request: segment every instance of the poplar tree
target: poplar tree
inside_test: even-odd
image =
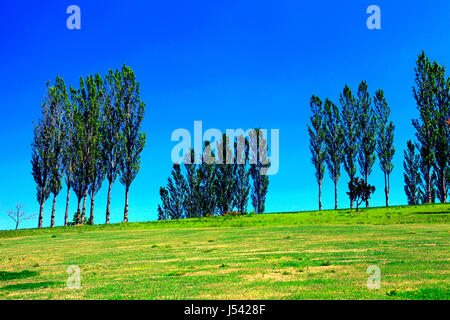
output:
[[[100,113],[103,96],[103,79],[97,74],[87,76],[85,81],[80,77],[80,88],[76,97],[79,111],[79,118],[77,122],[78,131],[80,142],[80,150],[85,161],[81,166],[84,183],[86,187],[83,197],[83,205],[80,222],[83,224],[85,220],[86,206],[86,200],[89,190],[96,190],[95,184],[97,184],[97,170],[101,155],[100,150],[101,143],[100,126]],[[91,198],[91,206],[93,203],[94,198]],[[89,187],[94,184],[93,188]]]
[[[308,131],[310,139],[310,149],[312,156],[311,160],[315,168],[315,174],[316,180],[318,184],[318,200],[319,210],[322,210],[322,202],[321,198],[322,190],[322,184],[325,171],[326,148],[325,139],[324,124],[322,102],[319,97],[313,95],[310,100],[310,107],[312,114],[310,118],[311,125],[312,126],[308,125]]]
[[[74,121],[74,107],[76,103],[72,98],[70,102],[67,91],[67,90],[66,91],[64,99],[63,126],[64,136],[62,154],[62,170],[65,177],[65,181],[67,189],[66,200],[66,206],[64,220],[64,226],[68,225],[69,206],[70,196],[70,192],[72,188],[72,181],[74,161],[76,151],[74,148],[74,132],[75,128]]]
[[[243,136],[245,135],[241,135],[236,138],[235,147],[235,157],[234,161],[235,183],[233,192],[235,205],[238,211],[242,214],[247,214],[247,209],[250,191],[250,170],[248,169],[249,151],[249,144],[248,140]]]
[[[91,201],[90,208],[90,216],[88,221],[89,225],[94,223],[94,216],[95,196],[99,190],[100,190],[105,177],[105,165],[102,156],[103,138],[101,130],[102,124],[102,106],[104,106],[105,89],[104,82],[100,75],[98,73],[87,77],[86,82],[88,91],[89,113],[88,127],[89,133],[88,137],[90,145],[89,156],[89,167],[88,190]]]
[[[266,173],[271,165],[268,156],[268,146],[266,137],[264,137],[263,131],[257,128],[250,131],[249,137],[250,143],[250,174],[252,178],[253,184],[251,191],[251,196],[252,204],[256,213],[264,213],[266,196],[268,191],[269,179]]]
[[[432,191],[433,187],[432,174],[433,166],[435,162],[435,155],[434,151],[435,139],[434,112],[433,102],[434,98],[433,88],[432,67],[430,62],[423,51],[417,58],[415,70],[415,85],[413,91],[419,113],[419,119],[413,119],[412,123],[416,131],[416,135],[418,142],[418,148],[420,156],[420,169],[424,183],[424,188],[423,192],[427,203],[432,203]]]
[[[121,96],[123,116],[121,153],[120,166],[120,181],[125,187],[125,198],[124,217],[123,222],[128,222],[128,202],[130,185],[134,180],[138,173],[140,168],[140,155],[145,145],[146,139],[146,134],[140,131],[145,111],[145,104],[140,97],[140,85],[137,81],[133,70],[129,67],[124,65],[121,70],[123,83],[121,90]]]
[[[44,205],[50,194],[50,187],[52,170],[51,163],[51,158],[53,129],[50,111],[49,108],[51,96],[47,82],[47,94],[41,106],[42,108],[42,118],[36,123],[34,123],[34,136],[32,144],[32,158],[31,162],[32,166],[32,174],[36,184],[36,196],[40,207],[38,221],[38,228],[42,228],[43,222],[43,213]]]
[[[218,152],[217,159],[216,188],[217,205],[219,210],[219,213],[223,215],[225,213],[232,210],[234,202],[233,192],[235,189],[235,167],[232,160],[234,158],[233,151],[230,147],[229,137],[223,134],[221,140],[217,141],[217,146]]]
[[[404,170],[404,180],[405,184],[404,189],[407,199],[409,205],[414,205],[419,204],[420,198],[420,191],[419,187],[421,180],[419,168],[419,156],[415,152],[415,146],[409,139],[407,143],[407,148],[404,152],[404,160],[403,164]]]
[[[377,138],[377,152],[380,162],[380,166],[384,174],[386,206],[389,206],[389,200],[390,182],[389,178],[394,166],[392,161],[395,153],[394,142],[394,131],[395,127],[392,121],[389,121],[390,109],[385,99],[383,90],[380,89],[376,91],[374,101],[376,115],[378,124]]]
[[[209,141],[205,141],[203,152],[199,166],[197,172],[198,186],[199,190],[198,197],[198,208],[201,217],[215,215],[217,211],[217,202],[216,191],[217,185],[215,181],[217,173],[217,166],[215,162],[216,157],[212,149],[211,145]]]
[[[360,172],[364,179],[364,183],[368,184],[368,178],[371,173],[376,157],[375,153],[376,145],[377,124],[376,117],[371,106],[371,100],[369,96],[368,89],[366,82],[362,81],[359,86],[357,95],[358,107],[358,115],[359,141],[360,148],[358,156],[358,160],[360,168]],[[366,207],[370,206],[368,198],[366,201]]]
[[[197,171],[197,166],[195,163],[195,153],[192,148],[183,161],[186,173],[186,190],[184,202],[185,211],[187,218],[192,218],[199,217],[201,213],[199,209],[199,199],[198,201],[199,193],[199,181]]]
[[[433,79],[435,80],[434,109],[435,137],[434,152],[435,156],[434,169],[437,175],[437,194],[441,203],[447,203],[447,177],[449,169],[450,147],[449,128],[446,122],[450,115],[450,110],[449,106],[450,102],[450,81],[445,74],[445,67],[440,66],[435,62],[432,69],[434,74]]]
[[[350,89],[346,84],[340,96],[340,102],[342,110],[342,127],[344,136],[343,145],[344,154],[343,157],[344,168],[348,174],[350,182],[354,180],[357,170],[357,157],[359,150],[358,134],[359,134],[357,102]],[[353,200],[350,196],[350,208],[353,209]]]
[[[324,126],[326,149],[327,150],[326,161],[330,177],[334,181],[335,204],[335,209],[338,209],[338,197],[337,186],[340,175],[340,170],[344,155],[343,144],[344,138],[339,111],[337,106],[328,99],[326,99],[324,106]]]
[[[124,115],[121,108],[122,97],[121,96],[123,83],[122,82],[123,79],[120,70],[112,71],[110,69],[105,78],[105,97],[102,115],[101,129],[102,139],[102,156],[106,172],[106,177],[108,181],[108,189],[106,213],[106,224],[109,224],[110,220],[111,189],[120,171],[119,163],[122,157],[122,134],[121,127],[123,122],[122,119]]]
[[[77,210],[74,219],[74,224],[78,224],[83,223],[81,216],[81,203],[88,189],[89,181],[86,177],[87,166],[88,166],[86,147],[87,142],[85,138],[85,133],[86,129],[85,122],[85,110],[84,105],[79,103],[81,99],[80,96],[80,91],[70,87],[72,107],[71,118],[73,127],[72,136],[72,144],[70,149],[71,153],[70,164],[70,172],[71,174],[70,179],[72,188],[77,197]]]

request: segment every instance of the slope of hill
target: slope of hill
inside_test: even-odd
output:
[[[153,222],[90,226],[49,228],[38,230],[0,231],[0,299],[324,299],[450,299],[449,260],[450,205],[432,205],[363,209],[363,213],[350,213],[346,210],[252,215],[240,217],[215,217],[177,221]],[[381,274],[381,289],[368,289],[366,269],[372,265],[379,266]],[[69,290],[67,267],[77,265],[81,272],[81,288]]]

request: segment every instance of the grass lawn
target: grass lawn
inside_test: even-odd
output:
[[[450,205],[430,205],[364,209],[362,213],[349,213],[345,210],[334,211],[267,214],[238,217],[215,217],[177,221],[134,223],[109,225],[49,228],[38,230],[0,231],[0,299],[450,299]],[[67,289],[67,267],[75,264],[81,268],[81,289]],[[381,288],[369,290],[366,285],[369,276],[366,272],[369,265],[378,265],[381,271]]]

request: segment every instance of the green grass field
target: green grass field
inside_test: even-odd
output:
[[[39,230],[0,231],[0,299],[450,299],[450,252],[449,248],[450,230],[450,205],[432,205],[363,209],[363,213],[349,213],[345,210],[335,211],[265,214],[236,217],[216,217],[175,221],[89,226],[48,228]],[[66,271],[69,265],[78,265],[81,270],[81,288],[69,290],[66,285],[68,275]],[[366,272],[368,265],[378,265],[381,271],[381,289],[368,289],[366,284],[369,276]]]

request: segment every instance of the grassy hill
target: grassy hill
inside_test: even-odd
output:
[[[450,299],[450,256],[449,243],[450,221],[450,205],[429,205],[363,209],[363,213],[349,213],[348,210],[267,214],[236,217],[214,217],[176,221],[146,222],[122,224],[0,231],[0,299],[317,299]],[[81,268],[81,288],[73,291],[67,288],[67,267],[75,264]],[[368,265],[378,265],[381,271],[381,288],[369,290],[366,285],[369,276],[366,272]]]

